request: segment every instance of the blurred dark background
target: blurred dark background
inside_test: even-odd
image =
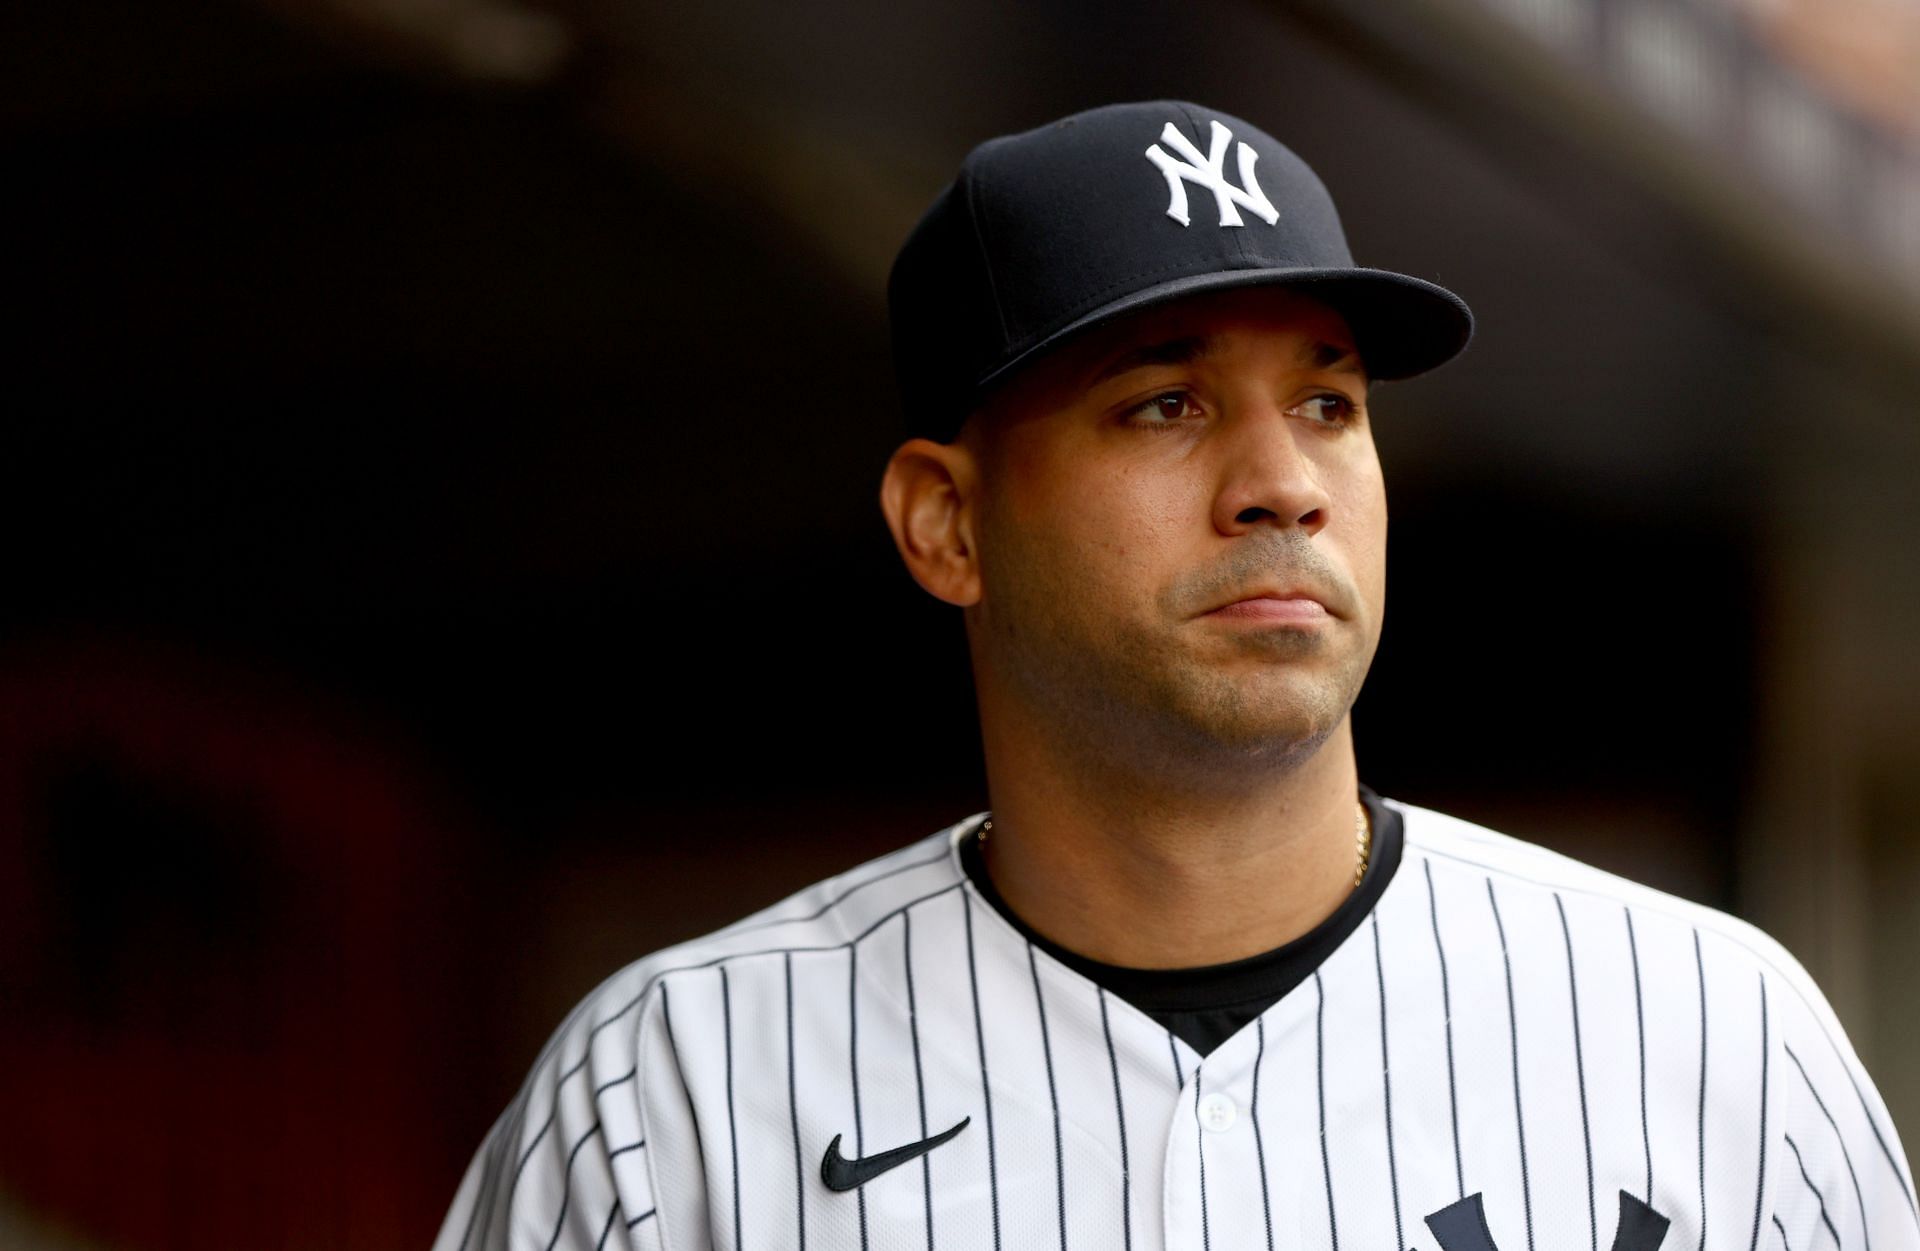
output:
[[[431,1239],[466,1161],[566,1009],[614,968],[987,806],[960,620],[904,574],[876,505],[880,470],[901,437],[883,325],[885,267],[918,213],[974,142],[1108,100],[1184,96],[1248,117],[1303,154],[1333,190],[1358,260],[1442,281],[1473,303],[1480,333],[1460,361],[1374,396],[1392,519],[1387,627],[1355,721],[1362,780],[1751,918],[1789,945],[1826,989],[1910,1141],[1920,1133],[1920,1005],[1908,972],[1920,954],[1920,579],[1920,0],[1196,0],[647,5],[596,0],[25,0],[0,14],[0,286],[10,310],[0,461],[0,1245],[68,1247],[419,1247]]]

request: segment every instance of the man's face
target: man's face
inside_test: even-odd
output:
[[[1284,288],[1248,288],[1191,296],[1078,338],[1024,371],[968,421],[959,438],[978,463],[976,536],[980,597],[966,609],[976,666],[1025,710],[1104,750],[1178,751],[1194,765],[1304,760],[1339,727],[1360,690],[1377,646],[1384,606],[1387,515],[1383,480],[1366,408],[1367,383],[1346,322],[1328,307]],[[1321,612],[1214,611],[1249,596],[1296,588],[1322,601]]]

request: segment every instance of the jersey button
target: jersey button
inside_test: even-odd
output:
[[[1204,1097],[1199,1104],[1199,1116],[1202,1127],[1213,1132],[1224,1132],[1232,1126],[1236,1118],[1237,1110],[1233,1101],[1224,1094],[1214,1093]]]

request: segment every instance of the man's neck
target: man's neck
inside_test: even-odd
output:
[[[1111,964],[1137,968],[1173,968],[1225,963],[1269,950],[1303,935],[1332,913],[1351,891],[1355,873],[1357,780],[1348,719],[1312,757],[1291,770],[1267,772],[1232,788],[1160,790],[1136,773],[1125,779],[1093,777],[1034,742],[988,742],[988,776],[993,822],[983,849],[988,872],[1008,905],[1038,932],[1071,951]]]

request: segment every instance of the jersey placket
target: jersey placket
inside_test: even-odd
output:
[[[1115,1154],[1125,1158],[1127,1226],[1113,1245],[1132,1251],[1162,1246],[1171,1251],[1281,1247],[1358,1231],[1331,1224],[1333,1174],[1348,1171],[1323,1153],[1323,1122],[1356,1096],[1347,1086],[1355,1056],[1326,1054],[1360,1036],[1377,1046],[1379,1022],[1373,1011],[1371,920],[1361,925],[1311,975],[1204,1058],[1149,1015],[1030,945],[982,900],[972,896],[981,936],[1002,961],[1035,978],[1052,1029],[1052,1082],[1031,1062],[1014,1070],[996,1069],[996,1081],[1017,1080],[1033,1097],[1057,1101],[1059,1118],[1107,1144],[1115,1144],[1115,1116],[1123,1126]],[[1341,1216],[1369,1226],[1379,1219],[1392,1238],[1393,1217],[1357,1210],[1342,1184]],[[1086,1220],[1070,1184],[1066,1189],[1069,1235]],[[1360,1006],[1369,1007],[1362,1036],[1348,1019]],[[1323,1090],[1329,1067],[1339,1071],[1340,1089]],[[1090,1079],[1096,1072],[1109,1089],[1098,1093]],[[1361,1068],[1378,1074],[1378,1054]],[[1347,1002],[1364,987],[1366,1005]]]
[[[1164,1127],[1165,1155],[1161,1186],[1164,1244],[1170,1251],[1211,1251],[1212,1247],[1253,1249],[1292,1244],[1292,1238],[1275,1232],[1294,1228],[1294,1188],[1275,1187],[1275,1167],[1288,1149],[1288,1126],[1311,1111],[1283,1104],[1272,1067],[1279,1042],[1297,1031],[1301,997],[1313,995],[1311,979],[1202,1059],[1189,1047],[1168,1035],[1169,1051],[1178,1058],[1182,1080],[1178,1096]]]

